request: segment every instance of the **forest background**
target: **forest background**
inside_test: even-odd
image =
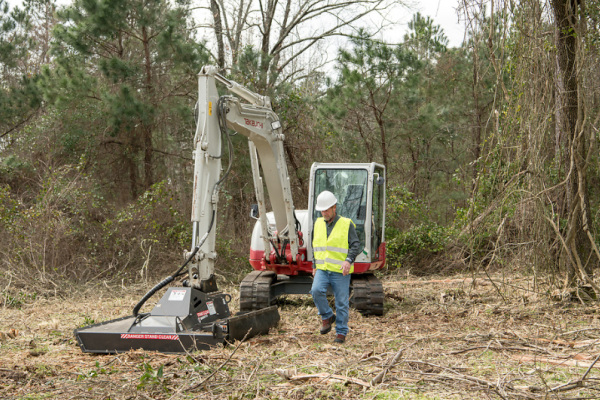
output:
[[[5,305],[20,296],[61,291],[73,284],[98,281],[126,283],[164,276],[178,266],[191,242],[190,216],[196,75],[203,64],[216,64],[226,76],[259,93],[269,95],[283,124],[285,147],[296,207],[305,209],[311,162],[379,162],[387,165],[387,274],[401,271],[416,274],[517,270],[527,274],[549,276],[554,289],[585,287],[592,298],[598,294],[600,223],[599,163],[597,145],[600,108],[600,2],[587,0],[460,1],[458,11],[466,27],[465,39],[459,47],[449,47],[444,31],[430,18],[414,13],[407,33],[395,43],[382,40],[380,33],[396,30],[394,15],[411,11],[405,4],[390,0],[234,1],[78,0],[61,7],[51,0],[26,0],[16,8],[0,0],[0,287]],[[235,166],[221,192],[217,238],[219,275],[233,283],[250,270],[247,260],[249,237],[254,221],[248,217],[254,195],[245,139],[234,135]],[[344,44],[331,60],[328,39]]]

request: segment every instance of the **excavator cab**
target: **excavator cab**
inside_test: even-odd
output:
[[[385,166],[375,163],[351,163],[345,164],[313,163],[311,170],[311,176],[309,200],[309,226],[313,226],[314,221],[322,215],[315,208],[316,198],[322,191],[327,190],[333,193],[338,200],[337,214],[352,219],[356,226],[356,230],[363,247],[362,251],[356,258],[350,286],[351,292],[350,302],[352,306],[364,315],[383,315],[384,292],[381,282],[372,272],[383,268],[385,261]],[[312,256],[312,232],[308,232],[307,253]]]
[[[363,248],[362,253],[357,257],[354,271],[358,274],[382,268],[385,260],[384,236],[385,204],[385,167],[376,163],[337,164],[321,163],[314,163],[311,170],[311,179],[309,203],[309,226],[313,225],[314,221],[322,215],[314,209],[317,196],[324,190],[332,192],[338,200],[337,209],[337,214],[352,219],[356,226],[356,230]],[[313,242],[309,232],[308,247]],[[312,254],[310,248],[308,253]]]

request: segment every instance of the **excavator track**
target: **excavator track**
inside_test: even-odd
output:
[[[380,280],[372,274],[365,274],[363,275],[356,275],[352,277],[352,283],[351,281],[352,291],[350,301],[351,306],[353,307],[363,315],[383,315],[384,294],[382,284]]]
[[[262,309],[271,306],[271,286],[277,275],[272,271],[253,271],[242,280],[240,284],[240,311],[244,312]]]

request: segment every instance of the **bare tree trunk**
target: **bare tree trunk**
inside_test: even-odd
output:
[[[125,153],[125,162],[127,166],[129,176],[130,194],[132,199],[137,198],[138,194],[138,189],[137,187],[138,183],[137,174],[138,176],[137,169],[137,165],[133,158],[133,154],[135,146],[131,144],[127,147],[131,150]]]
[[[144,152],[144,189],[149,189],[154,182],[153,169],[153,127],[151,121],[143,121],[141,129],[142,133],[142,140]],[[147,28],[144,26],[142,28],[145,64],[145,68],[146,90],[152,104],[154,104],[154,92],[152,72],[152,61],[150,53],[150,40]],[[146,118],[153,118],[152,115]]]
[[[404,2],[391,0],[315,0],[310,2],[286,0],[211,0],[210,6],[216,23],[211,29],[218,31],[215,5],[218,5],[222,32],[221,36],[229,42],[232,66],[236,66],[241,48],[247,45],[260,50],[259,81],[253,88],[258,91],[275,87],[279,81],[292,82],[305,76],[305,62],[297,62],[326,37],[348,36],[348,28],[354,28],[370,15],[385,13]],[[327,15],[329,23],[322,23],[321,18]],[[251,33],[250,39],[244,37],[244,33]],[[329,20],[329,16],[336,17]]]
[[[388,156],[387,141],[386,136],[386,132],[383,119],[380,115],[377,121],[379,126],[380,136],[380,145],[381,147],[383,164],[389,167]]]
[[[473,105],[472,132],[472,144],[473,160],[474,160],[472,173],[473,177],[472,182],[472,190],[474,190],[477,179],[478,170],[477,166],[481,155],[481,124],[482,126],[481,118],[482,110],[480,109],[479,88],[479,73],[478,50],[477,40],[473,46],[473,81],[472,85]]]
[[[285,141],[284,144],[284,149],[288,160],[294,175],[298,181],[300,190],[304,194],[308,194],[307,186],[305,180],[304,180],[300,171],[300,166],[297,160],[294,150],[290,147],[289,142]]]
[[[210,5],[213,16],[215,36],[217,41],[217,63],[220,71],[224,71],[225,67],[225,57],[223,35],[223,29],[220,8],[216,0],[212,0]]]
[[[261,32],[262,36],[261,47],[261,62],[259,74],[260,77],[259,88],[266,89],[268,85],[269,67],[275,68],[276,67],[271,65],[271,60],[270,43],[275,12],[277,5],[277,0],[267,0],[265,5],[263,1],[259,1],[261,14],[262,14],[262,27]]]
[[[390,92],[388,92],[386,98],[387,100],[380,104],[379,105],[375,98],[375,93],[371,92],[369,94],[370,106],[372,110],[374,118],[378,126],[379,134],[379,143],[381,148],[382,160],[384,165],[388,166],[388,155],[386,134],[385,123],[385,119],[383,115],[387,106],[390,96]]]
[[[583,122],[583,106],[579,94],[579,75],[577,70],[578,42],[583,35],[578,6],[581,2],[577,0],[551,0],[557,32],[557,62],[559,70],[560,80],[564,86],[564,92],[560,93],[557,99],[562,101],[558,104],[557,111],[559,115],[558,119],[564,121],[559,127],[562,131],[559,136],[564,138],[568,162],[566,180],[566,211],[562,218],[568,221],[564,234],[564,244],[566,256],[565,264],[568,272],[568,284],[572,284],[575,277],[579,277],[584,283],[592,283],[590,275],[598,266],[598,259],[593,252],[593,237],[590,224],[589,195],[587,185],[587,165],[586,161],[589,144],[589,138]]]
[[[413,143],[413,138],[409,136],[408,139],[408,148],[410,152],[412,163],[412,190],[411,190],[414,194],[418,195],[418,185],[417,187],[418,182],[419,160],[420,156],[419,151],[419,147]]]
[[[146,190],[150,188],[154,183],[153,149],[152,132],[151,127],[144,123],[142,130],[144,147],[144,189]]]
[[[369,140],[368,127],[365,129],[363,126],[364,121],[362,115],[356,112],[355,113],[356,123],[355,121],[356,128],[363,142],[364,148],[366,152],[367,160],[374,160],[374,152],[373,147]]]

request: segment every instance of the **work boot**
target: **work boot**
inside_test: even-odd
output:
[[[322,334],[326,334],[331,331],[332,327],[332,325],[335,321],[336,319],[336,315],[334,314],[333,316],[327,319],[323,319],[322,322],[322,326],[320,330],[321,335]]]
[[[341,334],[337,334],[336,339],[334,339],[334,343],[336,343],[341,344],[345,342],[345,340],[346,336]]]

